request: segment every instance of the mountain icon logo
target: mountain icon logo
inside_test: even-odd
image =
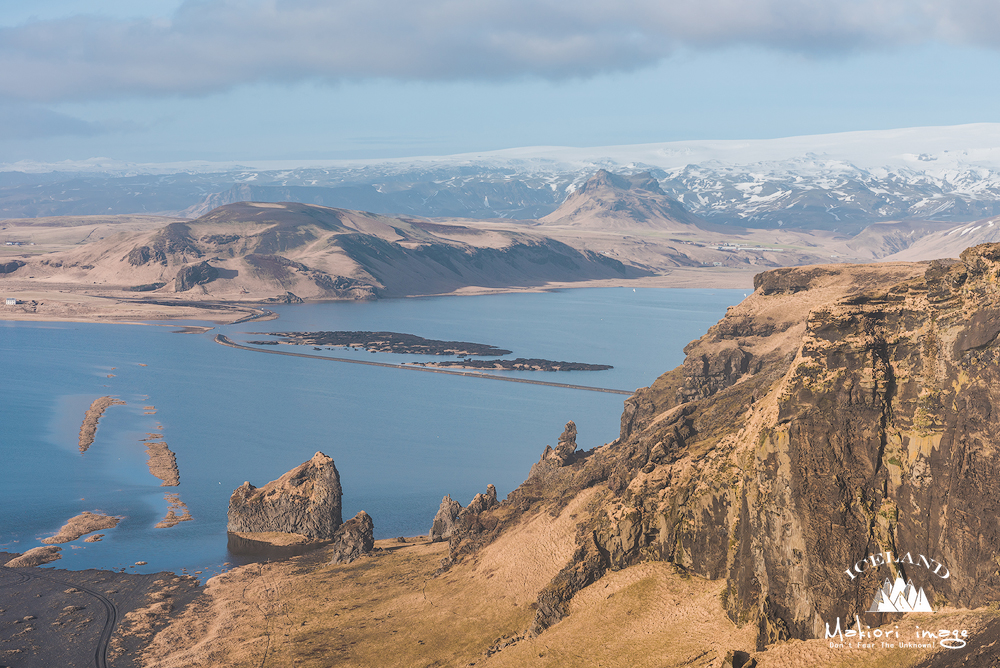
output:
[[[911,581],[904,582],[901,577],[896,577],[894,582],[887,578],[882,586],[876,593],[871,606],[868,612],[934,612],[922,588],[916,588]]]

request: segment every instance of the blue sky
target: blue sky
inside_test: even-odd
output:
[[[189,160],[335,159],[459,153],[531,145],[589,146],[694,139],[749,139],[858,130],[1000,121],[1000,91],[995,83],[1000,67],[1000,6],[980,0],[630,0],[626,2],[531,0],[189,0],[80,2],[0,0],[0,162],[78,160],[99,156],[138,162]]]

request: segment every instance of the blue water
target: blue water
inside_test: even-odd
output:
[[[279,320],[218,327],[204,334],[177,333],[177,324],[127,325],[0,322],[0,450],[4,462],[0,495],[0,551],[25,551],[56,531],[68,518],[88,509],[126,517],[98,543],[65,543],[58,568],[125,567],[146,560],[136,572],[216,570],[241,558],[226,551],[226,514],[229,494],[246,479],[260,486],[321,451],[334,458],[343,482],[345,520],[363,508],[373,516],[377,538],[426,533],[442,496],[447,493],[464,503],[492,482],[502,497],[521,483],[547,443],[553,445],[568,419],[577,422],[579,447],[590,448],[615,439],[625,396],[262,354],[220,346],[212,340],[220,332],[237,341],[262,338],[248,332],[336,330],[390,330],[440,339],[487,343],[512,350],[518,356],[615,365],[613,370],[594,372],[509,372],[520,377],[628,390],[644,386],[683,360],[683,349],[744,296],[741,290],[608,289],[302,305],[276,308]],[[147,470],[144,437],[158,431],[176,454],[181,484],[164,488]],[[102,394],[127,401],[106,411],[91,449],[81,455],[77,436],[87,406]],[[153,528],[168,510],[164,493],[177,493],[195,519],[167,529]],[[388,362],[432,359],[424,356],[322,351],[318,354]],[[314,354],[310,346],[280,348]]]

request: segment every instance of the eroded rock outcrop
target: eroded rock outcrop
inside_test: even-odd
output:
[[[0,274],[5,274],[12,273],[16,271],[21,267],[26,266],[25,262],[18,260],[12,260],[5,262],[0,262]]]
[[[452,554],[479,544],[484,534],[496,527],[496,522],[489,518],[485,524],[480,520],[499,505],[495,486],[489,483],[486,493],[477,493],[466,507],[462,507],[458,502],[451,499],[450,495],[445,496],[435,517],[430,534],[431,541],[449,540]],[[463,544],[466,548],[458,548]]]
[[[374,524],[372,518],[364,511],[360,511],[355,517],[343,523],[336,532],[331,549],[332,555],[330,564],[347,564],[372,551],[374,544]]]
[[[450,495],[445,495],[435,516],[433,521],[431,530],[429,535],[432,541],[438,541],[449,538],[453,532],[458,520],[462,507],[460,503],[452,499]]]
[[[272,532],[295,533],[322,540],[334,539],[342,521],[342,491],[339,475],[332,459],[318,451],[310,460],[286,473],[278,479],[258,488],[246,482],[234,491],[230,499],[228,515],[228,532]]]
[[[1000,341],[1000,244],[968,248],[959,260],[914,264],[847,265],[785,269],[758,276],[755,291],[703,337],[688,346],[684,363],[626,401],[620,437],[612,444],[576,455],[564,466],[542,465],[559,450],[548,452],[523,485],[477,519],[488,541],[525,514],[556,506],[590,486],[600,490],[587,515],[580,517],[577,554],[538,595],[534,634],[565,617],[572,596],[608,571],[651,560],[669,561],[695,575],[727,581],[723,604],[736,624],[756,626],[760,648],[784,638],[822,637],[825,623],[857,616],[874,627],[882,617],[864,616],[884,578],[896,574],[920,584],[932,606],[976,607],[1000,599],[1000,487],[1000,444]],[[461,559],[480,543],[452,539],[452,559]]]
[[[550,462],[557,466],[564,466],[571,463],[574,459],[577,446],[576,442],[577,430],[575,423],[571,421],[566,424],[564,431],[560,435],[557,443],[557,447],[553,450],[550,446],[546,446],[541,458],[541,462]]]

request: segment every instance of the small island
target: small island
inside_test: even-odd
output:
[[[317,332],[252,332],[252,334],[281,337],[279,341],[247,341],[251,345],[276,345],[280,343],[299,345],[360,348],[370,352],[467,356],[497,356],[511,354],[512,351],[485,344],[466,342],[433,340],[406,333],[359,331],[321,331]]]
[[[428,362],[408,362],[403,364],[427,367],[449,367],[470,369],[548,371],[592,371],[613,369],[611,365],[556,361],[533,358],[518,358],[511,360],[498,359],[486,360],[473,360],[469,359],[450,361]]]

